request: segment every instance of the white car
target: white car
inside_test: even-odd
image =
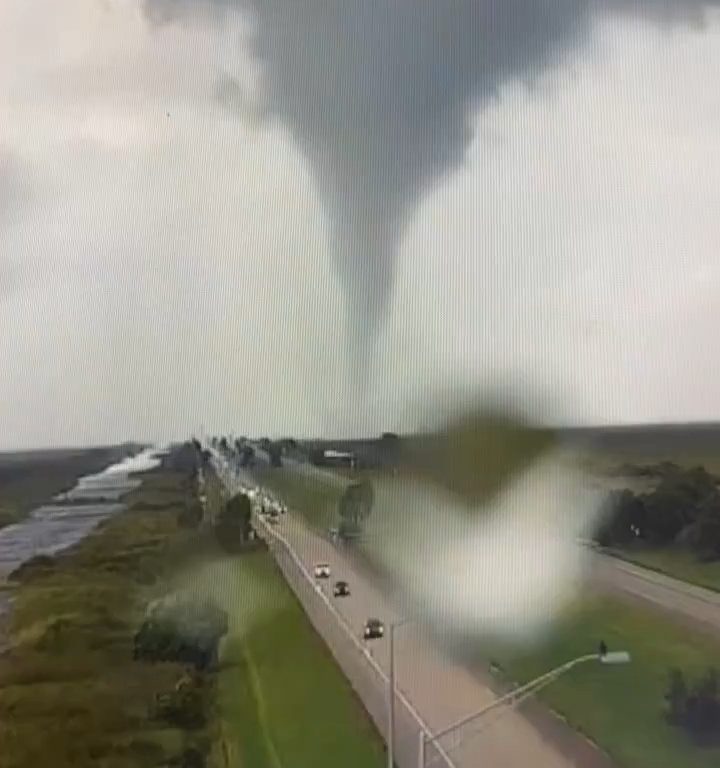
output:
[[[326,579],[330,577],[330,568],[329,564],[325,563],[315,564],[314,570],[314,574],[316,578],[321,579],[319,578]]]

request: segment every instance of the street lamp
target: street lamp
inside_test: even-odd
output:
[[[387,768],[394,768],[394,744],[395,722],[395,695],[396,691],[395,676],[395,657],[394,634],[396,629],[412,621],[412,618],[405,618],[389,624],[389,674],[388,678],[387,727],[388,731],[387,736]]]
[[[420,732],[420,745],[418,757],[418,768],[425,768],[424,763],[425,748],[427,743],[436,742],[444,736],[474,720],[484,717],[488,713],[508,704],[518,704],[578,665],[592,661],[596,661],[603,664],[614,665],[631,663],[631,655],[626,651],[608,651],[606,644],[602,641],[598,652],[581,656],[571,660],[559,666],[500,697],[477,712],[465,717],[431,736],[427,738],[424,733]]]

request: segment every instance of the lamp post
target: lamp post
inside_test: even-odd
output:
[[[578,665],[593,661],[610,665],[625,664],[631,662],[631,655],[626,651],[608,651],[606,645],[602,641],[599,652],[578,657],[563,664],[500,697],[480,710],[459,720],[428,738],[421,733],[418,763],[418,768],[424,768],[425,743],[436,742],[444,736],[474,720],[481,718],[490,712],[507,704],[518,704]]]
[[[395,675],[395,649],[394,638],[395,630],[408,623],[413,619],[405,618],[388,624],[389,654],[388,697],[387,708],[387,768],[394,768],[394,745],[395,723],[395,694],[396,690]]]

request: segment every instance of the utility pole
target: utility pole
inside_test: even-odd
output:
[[[388,687],[387,716],[387,768],[395,768],[394,759],[395,713],[396,684],[395,673],[395,630],[400,627],[412,621],[412,618],[407,617],[388,624],[389,632],[388,636],[389,642],[389,664]]]
[[[394,743],[395,721],[395,667],[394,636],[395,624],[391,623],[389,626],[389,674],[388,697],[387,713],[388,717],[387,752],[387,768],[394,768]]]

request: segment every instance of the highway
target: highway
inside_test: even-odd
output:
[[[720,637],[720,593],[714,592],[599,552],[594,552],[590,574],[594,585],[604,591],[645,603],[648,607],[668,613],[681,621],[702,631],[713,633]],[[298,461],[291,461],[293,469],[309,476],[314,476],[322,482],[341,483],[346,481],[329,471]]]
[[[495,694],[476,674],[446,657],[415,623],[407,622],[395,630],[396,677],[399,695],[414,711],[433,734],[496,700]],[[316,582],[335,607],[342,621],[365,647],[387,676],[390,666],[388,637],[369,641],[363,641],[363,626],[369,617],[378,617],[387,625],[404,619],[390,599],[378,589],[367,574],[354,566],[343,550],[308,528],[300,515],[291,512],[281,517],[278,525],[270,530],[281,535],[310,574],[317,562],[327,562],[331,569],[331,579]],[[490,722],[482,721],[482,731],[477,732],[478,723],[464,728],[459,745],[454,738],[443,744],[450,762],[435,762],[441,768],[475,768],[484,764],[496,768],[518,768],[531,765],[535,768],[569,768],[574,765],[607,767],[610,763],[599,751],[578,735],[570,750],[566,743],[562,749],[547,739],[518,710],[504,709],[500,717],[494,716]],[[237,470],[220,473],[232,489],[252,482],[249,474]],[[351,596],[344,598],[332,598],[332,586],[340,578],[350,584]],[[404,735],[399,717],[397,741]],[[327,621],[337,621],[329,612]]]
[[[407,622],[395,631],[396,673],[399,692],[433,734],[495,700],[495,695],[480,676],[445,656],[414,622]],[[499,768],[532,764],[537,768],[579,765],[607,768],[612,763],[599,750],[561,724],[546,728],[547,718],[530,722],[521,711],[505,709],[499,718],[484,724],[482,732],[476,733],[477,724],[464,730],[459,745],[453,742],[443,743],[454,768],[487,764]],[[357,639],[364,644],[386,675],[389,669],[388,639],[362,641],[364,622],[370,617],[380,618],[386,625],[404,619],[390,596],[381,592],[365,569],[356,567],[342,549],[308,527],[301,516],[291,512],[281,518],[277,530],[310,574],[318,561],[330,563],[332,579],[318,584]],[[720,634],[720,595],[594,551],[591,578],[593,586],[645,603],[701,628]],[[332,598],[332,584],[339,579],[348,580],[352,595],[348,598]],[[229,483],[253,484],[251,474],[236,472]],[[294,469],[307,470],[306,465],[293,461]],[[332,473],[313,468],[312,472],[333,477]]]
[[[702,630],[714,633],[720,638],[720,594],[670,577],[607,555],[593,553],[594,561],[591,572],[594,584],[602,589],[646,603]]]
[[[397,628],[395,634],[396,677],[398,689],[414,707],[433,733],[439,731],[494,701],[496,695],[470,671],[447,658],[414,623],[409,622]],[[281,520],[279,530],[310,572],[317,562],[326,562],[330,565],[332,577],[321,586],[334,602],[338,611],[361,639],[365,622],[370,616],[379,618],[387,625],[404,619],[392,602],[375,587],[364,573],[356,569],[341,549],[308,529],[299,516],[290,513]],[[556,768],[578,764],[558,752],[518,711],[505,710],[503,715],[490,724],[483,722],[484,730],[477,734],[469,727],[459,747],[448,750],[456,768],[487,765],[497,768],[532,765],[536,768]],[[389,672],[389,641],[387,637],[364,642],[385,673]],[[331,598],[332,584],[338,579],[349,581],[351,593],[350,598]]]

